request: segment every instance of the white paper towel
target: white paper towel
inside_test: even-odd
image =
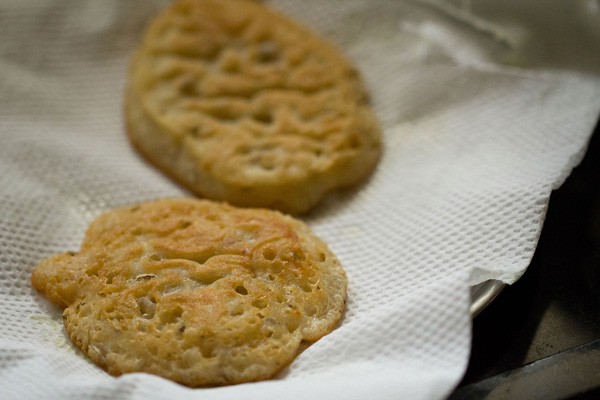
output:
[[[188,389],[154,376],[136,373],[113,379],[75,350],[63,330],[60,312],[30,287],[30,272],[37,262],[54,253],[77,249],[87,224],[102,211],[133,202],[188,194],[141,160],[126,142],[122,120],[122,97],[129,57],[145,24],[167,2],[136,0],[4,0],[0,8],[0,398],[38,399],[213,399],[252,398],[437,399],[446,397],[460,380],[467,363],[470,342],[469,285],[492,277],[513,283],[525,270],[536,246],[551,189],[558,187],[581,158],[600,109],[600,7],[596,1],[561,1],[473,0],[468,2],[364,0],[275,0],[269,4],[308,24],[340,45],[363,72],[384,130],[385,154],[373,178],[360,189],[332,197],[306,220],[342,260],[350,280],[348,310],[341,327],[304,351],[288,369],[272,381],[208,389]]]

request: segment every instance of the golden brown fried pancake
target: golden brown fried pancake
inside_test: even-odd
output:
[[[306,28],[256,2],[245,0],[179,0],[162,13],[151,23],[132,62],[126,101],[126,118],[129,136],[133,144],[150,162],[200,196],[240,205],[274,208],[291,213],[303,213],[314,207],[328,192],[364,181],[374,169],[380,156],[380,131],[361,78],[339,50]]]
[[[270,378],[294,359],[302,341],[315,341],[332,330],[340,320],[344,309],[347,281],[342,267],[326,245],[313,234],[305,224],[275,211],[256,209],[242,209],[205,200],[168,199],[107,212],[91,223],[79,253],[68,252],[48,258],[35,268],[32,275],[32,285],[55,303],[65,308],[64,325],[73,342],[98,365],[115,375],[130,372],[146,372],[162,376],[189,386],[230,384]]]

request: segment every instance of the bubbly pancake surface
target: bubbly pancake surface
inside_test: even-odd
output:
[[[32,275],[32,285],[55,303],[64,308],[64,327],[74,343],[97,364],[114,375],[130,372],[148,372],[191,386],[233,384],[270,378],[293,360],[297,354],[302,341],[314,341],[333,330],[340,320],[344,310],[347,283],[345,274],[334,254],[300,221],[271,210],[243,209],[205,200],[181,199],[165,199],[107,212],[91,223],[79,253],[70,252],[47,258],[35,268]]]
[[[381,145],[380,131],[360,75],[339,50],[309,30],[261,4],[247,0],[180,0],[160,14],[150,25],[132,61],[126,100],[126,118],[129,137],[136,148],[153,164],[200,196],[240,205],[273,208],[292,213],[302,213],[311,209],[329,192],[363,182],[373,171],[379,159]]]

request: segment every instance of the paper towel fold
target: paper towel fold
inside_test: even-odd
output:
[[[468,359],[470,333],[468,285],[492,278],[513,282],[525,271],[535,249],[551,190],[560,185],[581,158],[600,109],[600,53],[594,25],[594,2],[548,1],[485,0],[468,2],[359,0],[303,1],[279,0],[268,3],[311,26],[340,45],[363,73],[384,130],[385,154],[374,177],[362,188],[333,196],[305,221],[333,248],[347,270],[350,283],[347,315],[339,328],[303,352],[285,372],[272,381],[209,389],[189,389],[143,373],[111,378],[75,350],[63,332],[60,313],[29,287],[31,268],[47,255],[78,247],[87,224],[103,210],[134,202],[187,193],[142,161],[128,144],[123,131],[121,107],[128,60],[146,21],[167,3],[160,0],[4,1],[0,6],[0,235],[0,398],[108,398],[112,399],[205,398],[305,398],[309,396],[353,399],[444,398],[460,380]]]

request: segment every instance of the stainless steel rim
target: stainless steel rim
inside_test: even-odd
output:
[[[472,287],[471,288],[471,302],[470,311],[472,318],[476,317],[479,313],[485,309],[498,295],[507,284],[497,280],[488,280]]]

